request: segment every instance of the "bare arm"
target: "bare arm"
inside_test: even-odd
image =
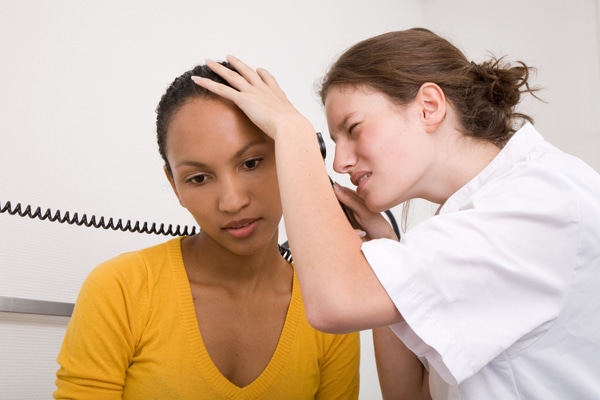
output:
[[[373,329],[373,337],[378,374],[383,400],[431,400],[429,389],[428,372],[415,354],[405,346],[403,342],[396,336],[388,326]],[[386,238],[398,240],[392,227],[382,215],[369,211],[360,197],[352,190],[338,186],[335,191],[338,199],[353,210],[354,216],[366,233],[367,238]]]
[[[373,337],[377,369],[383,400],[431,400],[429,389],[428,377],[428,373],[415,354],[411,352],[397,336],[393,333],[389,327],[373,328]]]
[[[390,324],[402,320],[400,315],[367,262],[361,250],[361,241],[346,220],[339,206],[329,181],[312,124],[291,105],[273,77],[263,69],[255,71],[234,57],[228,57],[228,61],[241,73],[236,73],[215,62],[207,62],[210,68],[227,80],[235,89],[204,79],[195,80],[197,84],[234,102],[258,127],[275,140],[279,184],[288,239],[292,249],[309,321],[316,329],[336,333],[354,331]]]

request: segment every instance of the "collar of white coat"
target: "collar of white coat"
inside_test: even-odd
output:
[[[498,154],[482,171],[450,197],[438,210],[436,214],[440,214],[457,211],[473,194],[478,191],[493,174],[513,164],[524,157],[545,142],[543,138],[531,123],[527,123],[514,134],[504,147]]]

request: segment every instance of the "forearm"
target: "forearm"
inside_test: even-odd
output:
[[[301,270],[298,272],[301,283],[305,282],[310,292],[317,292],[319,287],[329,288],[339,280],[330,281],[332,277],[345,275],[353,263],[344,264],[343,259],[349,261],[363,258],[360,250],[361,242],[348,223],[339,206],[328,177],[327,172],[317,145],[317,140],[312,126],[308,125],[301,130],[297,128],[288,135],[282,133],[276,140],[277,168],[287,234],[293,251],[295,262]],[[298,162],[290,163],[290,159],[301,160],[302,168],[298,170]]]
[[[302,126],[296,126],[278,135],[276,141],[277,166],[287,234],[294,256],[309,321],[318,329],[334,332],[344,332],[365,329],[397,321],[399,317],[398,313],[361,252],[361,241],[347,221],[332,190],[312,126],[308,123]],[[294,164],[285,160],[302,160],[302,170],[298,171]]]
[[[373,338],[378,375],[383,398],[386,400],[430,400],[428,377],[428,373],[416,355],[409,350],[404,344],[392,331],[389,327],[373,328]]]

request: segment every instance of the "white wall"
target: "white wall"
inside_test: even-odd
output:
[[[537,83],[547,88],[542,94],[548,104],[528,104],[543,134],[560,147],[579,156],[600,171],[600,106],[599,1],[513,0],[498,2],[471,0],[413,0],[329,1],[307,0],[291,5],[275,0],[212,2],[186,0],[81,2],[74,0],[0,0],[0,138],[0,207],[8,201],[134,220],[192,225],[194,221],[179,207],[163,175],[154,140],[154,109],[162,92],[175,76],[207,58],[222,59],[228,52],[273,72],[294,103],[313,121],[315,128],[326,132],[322,111],[312,87],[335,56],[356,41],[381,32],[421,25],[440,31],[462,47],[472,59],[480,60],[488,51],[522,59],[539,68]],[[163,241],[164,237],[88,229],[0,214],[0,296],[72,302],[87,272],[99,262],[118,253]],[[0,313],[0,399],[48,399],[53,388],[55,359],[67,319]],[[363,331],[362,399],[380,399],[369,333]],[[433,212],[425,202],[415,209],[415,222]]]

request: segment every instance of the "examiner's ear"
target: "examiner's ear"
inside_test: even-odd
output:
[[[179,195],[172,175],[169,171],[169,169],[166,164],[163,168],[165,174],[174,192],[178,199],[180,204],[185,208],[184,204],[183,204]]]
[[[420,88],[417,94],[417,98],[419,102],[419,106],[421,107],[422,119],[425,125],[433,130],[442,122],[446,114],[446,107],[447,105],[443,91],[436,83],[426,82]]]

